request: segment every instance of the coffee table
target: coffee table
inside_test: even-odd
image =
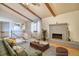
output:
[[[30,41],[30,46],[34,48],[43,52],[49,48],[49,44],[41,44],[38,42],[33,42],[35,41],[31,42]]]

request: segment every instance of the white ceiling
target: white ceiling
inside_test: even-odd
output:
[[[79,10],[79,4],[77,3],[71,3],[73,4],[69,3],[51,3],[49,4],[55,14],[58,15],[69,12]],[[29,5],[27,6],[26,4],[26,8],[27,7],[32,11],[38,15],[39,17],[44,18],[51,16],[53,15],[51,13],[44,3],[38,3],[41,5],[35,5],[33,6]],[[6,3],[6,5],[17,11],[23,15],[31,19],[32,20],[39,20],[39,18],[30,12],[26,9],[21,6],[20,4],[16,3],[12,4],[14,3]],[[13,17],[15,19],[16,18],[22,20],[27,20],[25,21],[29,20],[25,18],[18,14],[6,7],[0,4],[0,13],[1,11],[2,15],[6,15],[6,17],[11,17],[9,18]],[[7,14],[8,14],[8,15],[7,16]]]
[[[19,21],[24,22],[29,20],[19,15],[11,10],[0,4],[0,17],[4,18],[6,22],[6,19],[9,19],[9,21],[12,20],[19,22]]]
[[[74,11],[79,10],[79,3],[52,3],[54,4],[51,3],[50,5],[52,9],[55,13],[57,15],[65,13]]]
[[[52,15],[45,5],[45,4],[42,3],[38,6],[39,5],[35,6],[30,6],[28,5],[29,8],[39,16],[42,18],[43,18],[47,17],[52,16]]]

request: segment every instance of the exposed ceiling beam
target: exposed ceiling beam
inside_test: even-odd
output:
[[[48,3],[45,3],[46,6],[49,10],[53,16],[57,16],[56,15]]]
[[[34,12],[26,6],[24,4],[20,3],[19,3],[21,6],[27,10],[40,19],[42,18],[40,17]]]
[[[10,7],[3,3],[1,3],[2,5],[8,8],[14,12],[27,19],[33,22],[33,20],[32,20],[19,12]]]

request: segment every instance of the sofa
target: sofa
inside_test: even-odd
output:
[[[16,52],[9,44],[6,40],[3,40],[4,45],[6,48],[10,56],[27,56],[28,54],[24,51],[23,51],[20,53],[19,54],[17,53]]]
[[[0,43],[0,56],[9,56],[9,54],[5,47],[3,42],[1,38]]]
[[[8,40],[3,39],[2,41],[3,41],[4,46],[6,49],[8,53],[8,56],[42,56],[42,52],[34,49],[30,47],[30,50],[29,48],[25,49],[19,53],[14,50],[16,49],[13,49],[7,41]]]

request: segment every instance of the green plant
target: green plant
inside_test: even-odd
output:
[[[43,38],[44,41],[46,41],[46,35],[47,31],[46,30],[42,30]]]

